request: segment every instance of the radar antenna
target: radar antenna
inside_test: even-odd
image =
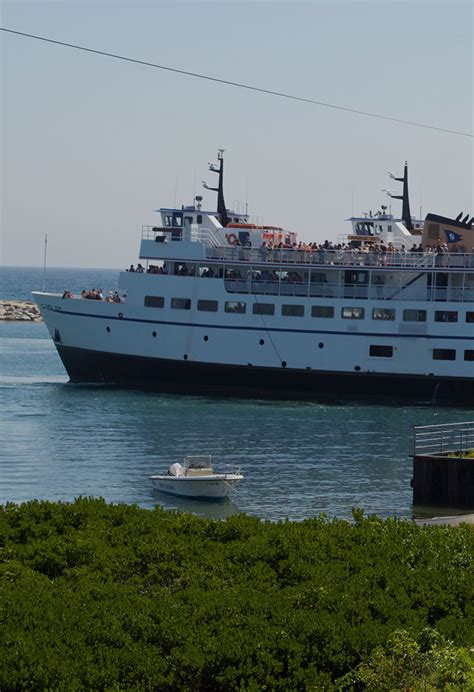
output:
[[[414,230],[411,217],[409,200],[408,183],[408,166],[405,160],[404,173],[403,177],[398,177],[394,174],[390,172],[388,173],[390,178],[396,181],[403,183],[403,190],[402,195],[389,194],[391,198],[402,200],[402,219],[407,229],[410,231]]]
[[[219,164],[209,163],[209,170],[218,174],[218,187],[212,187],[208,185],[206,181],[202,181],[203,187],[208,190],[214,191],[218,193],[217,207],[217,211],[221,225],[225,227],[228,225],[229,221],[225,204],[223,189],[224,158],[223,156],[225,149],[218,149],[217,157]]]

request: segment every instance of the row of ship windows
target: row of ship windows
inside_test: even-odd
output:
[[[427,310],[405,309],[403,313],[403,321],[410,322],[427,322]],[[372,319],[394,321],[396,317],[396,309],[378,307],[372,309]],[[284,304],[280,307],[282,316],[304,317],[305,305]],[[342,307],[340,316],[345,319],[365,319],[365,308],[359,307]],[[435,310],[434,318],[435,322],[446,322],[450,323],[457,322],[459,316],[457,311]],[[312,305],[311,310],[311,316],[319,318],[333,318],[335,311],[333,306],[324,306]],[[225,301],[223,310],[227,313],[245,314],[247,307],[246,302],[236,301]],[[266,315],[275,315],[275,303],[252,303],[253,314]],[[218,300],[197,300],[197,311],[218,312]],[[191,299],[183,298],[171,298],[171,309],[191,310]],[[164,297],[156,296],[145,296],[144,307],[163,308],[165,303]],[[465,322],[474,323],[474,312],[468,310],[465,314]]]
[[[384,357],[388,358],[393,357],[394,347],[385,345],[371,345],[369,348],[369,355],[373,357]],[[456,361],[456,350],[444,348],[445,349],[435,348],[432,351],[432,360],[439,360]],[[474,361],[474,350],[470,349],[466,349],[464,352],[464,361]]]

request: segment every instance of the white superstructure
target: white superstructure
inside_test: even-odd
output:
[[[139,258],[146,271],[120,273],[119,293],[128,297],[121,303],[85,299],[38,292],[34,295],[72,382],[106,382],[170,392],[277,397],[350,399],[408,397],[420,400],[474,403],[474,263],[472,221],[428,215],[424,223],[382,212],[351,220],[350,244],[297,243],[296,235],[279,227],[250,224],[248,216],[227,211],[223,197],[223,160],[220,152],[218,166],[212,169],[219,173],[218,211],[203,211],[199,196],[193,206],[178,209],[160,208],[161,224],[143,228]],[[403,205],[408,196],[405,168]],[[438,237],[428,243],[436,225]]]

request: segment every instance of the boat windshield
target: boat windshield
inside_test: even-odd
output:
[[[186,456],[184,460],[184,465],[185,469],[195,469],[212,468],[212,455],[198,455],[196,456]]]

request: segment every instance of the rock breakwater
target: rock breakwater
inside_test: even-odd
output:
[[[42,318],[39,309],[35,303],[27,301],[13,300],[0,300],[0,321],[31,321],[35,322],[42,321]]]

